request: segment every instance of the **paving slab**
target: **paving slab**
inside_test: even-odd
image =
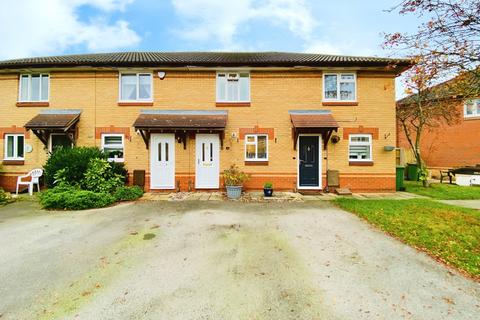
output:
[[[437,200],[440,202],[447,204],[459,206],[467,208],[470,208],[480,210],[480,200]]]

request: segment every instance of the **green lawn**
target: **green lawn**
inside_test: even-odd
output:
[[[422,250],[444,262],[461,270],[475,278],[480,279],[480,211],[449,205],[426,199],[394,200],[361,200],[349,198],[339,198],[334,201],[341,208],[354,213],[377,227],[398,238],[410,245]]]
[[[433,183],[427,188],[423,187],[421,182],[409,181],[405,181],[406,191],[424,196],[427,196],[435,199],[454,200],[480,199],[480,187],[476,186],[467,187],[455,185],[451,185],[447,183],[442,184],[438,183]]]

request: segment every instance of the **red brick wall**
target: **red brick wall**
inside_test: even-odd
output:
[[[464,119],[463,114],[463,103],[458,103],[458,110],[460,117],[458,123],[451,125],[442,124],[435,128],[424,131],[420,146],[424,160],[429,168],[445,168],[462,166],[480,164],[480,118],[470,118]],[[404,131],[401,125],[397,124],[398,129],[397,146],[407,149],[411,149],[404,134]]]

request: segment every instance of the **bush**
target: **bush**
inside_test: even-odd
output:
[[[91,159],[88,167],[81,184],[82,189],[90,191],[97,192],[111,193],[124,184],[123,177],[120,175],[114,172],[113,168],[107,160],[101,159]]]
[[[267,189],[272,189],[273,187],[273,183],[271,182],[265,182],[264,184],[264,188]]]
[[[142,196],[144,192],[143,191],[140,187],[136,186],[124,186],[117,188],[117,189],[114,194],[116,201],[131,201],[136,200]]]
[[[10,195],[1,188],[0,189],[0,205],[3,205],[8,203],[12,201],[12,199]]]
[[[242,186],[244,182],[248,180],[249,179],[249,175],[238,169],[234,163],[233,165],[231,165],[229,169],[225,169],[223,172],[225,186]]]
[[[82,190],[72,187],[56,187],[40,193],[40,202],[43,208],[48,209],[57,209],[78,210],[104,207],[112,204],[115,202],[115,198],[109,193],[97,193],[90,191]]]
[[[57,148],[49,157],[44,167],[45,182],[49,188],[55,187],[55,180],[59,178],[73,186],[79,186],[81,183],[92,159],[102,159],[106,160],[107,156],[99,149],[95,147],[76,147],[72,148]],[[110,163],[114,173],[118,174],[122,176],[122,181],[125,181],[126,174],[126,170],[123,163]],[[63,169],[59,177],[56,173]]]

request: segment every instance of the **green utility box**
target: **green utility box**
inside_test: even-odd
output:
[[[419,175],[419,171],[418,167],[416,163],[407,163],[407,180],[412,181],[418,181]]]
[[[404,175],[405,167],[401,166],[397,166],[396,169],[396,190],[399,191],[403,191],[405,190],[404,183]]]

